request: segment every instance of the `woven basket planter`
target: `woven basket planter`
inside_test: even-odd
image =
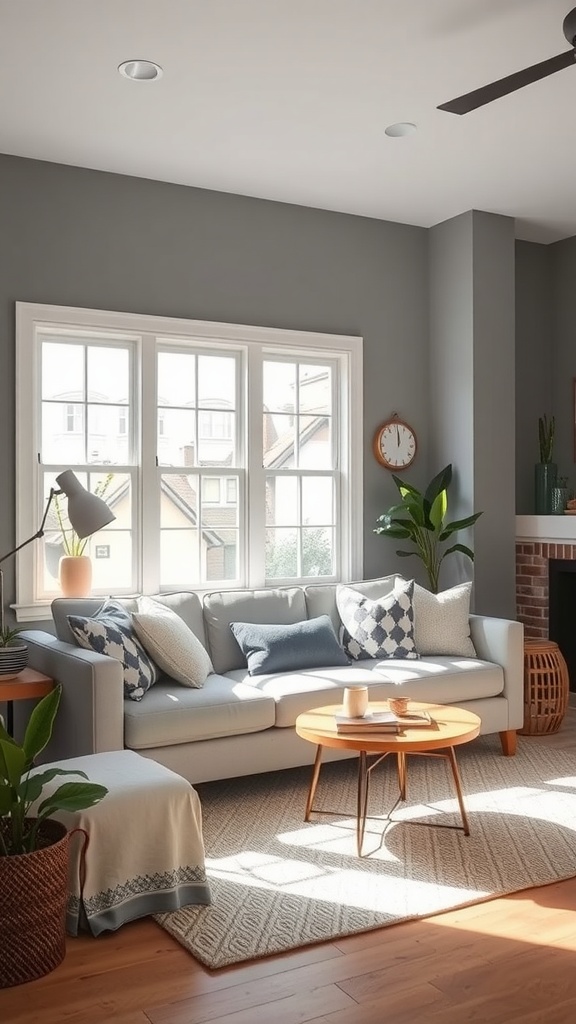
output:
[[[41,826],[42,847],[30,853],[11,856],[0,856],[0,988],[23,984],[47,974],[60,964],[65,955],[66,941],[65,923],[68,892],[68,866],[70,834],[64,825],[48,818]],[[5,829],[7,821],[0,821],[0,827]]]

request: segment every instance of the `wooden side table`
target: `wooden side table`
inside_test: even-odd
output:
[[[13,700],[28,699],[40,698],[48,694],[54,688],[55,682],[53,678],[31,668],[25,668],[14,678],[4,681],[0,678],[0,702],[7,702],[7,731],[12,737],[13,733]]]
[[[554,733],[559,729],[567,709],[569,698],[569,675],[566,662],[556,642],[532,638],[524,638],[524,723],[519,733],[523,735],[540,735]]]

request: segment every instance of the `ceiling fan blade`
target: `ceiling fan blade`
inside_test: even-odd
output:
[[[523,70],[515,73],[439,106],[436,108],[461,115],[469,112],[479,107],[511,93],[548,76],[569,66],[576,62],[576,50],[572,49]]]

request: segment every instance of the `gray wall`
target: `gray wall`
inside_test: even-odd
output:
[[[555,358],[553,341],[554,329],[552,296],[553,270],[552,252],[555,247],[520,241],[515,245],[516,307],[516,506],[518,514],[534,514],[534,465],[539,459],[538,432],[538,418],[545,414],[549,416],[559,410],[555,402],[553,383]],[[565,423],[561,426],[558,418],[557,424],[558,444],[557,449],[561,448],[561,472],[568,473],[572,467],[565,467]]]
[[[435,472],[450,462],[457,468],[450,519],[483,512],[473,530],[456,537],[475,551],[474,571],[468,558],[452,554],[443,567],[442,586],[474,576],[474,608],[480,612],[515,617],[515,488],[514,484],[515,440],[514,224],[511,219],[473,210],[430,230],[430,343],[432,410],[430,428],[432,457]]]
[[[0,155],[0,393],[0,425],[3,441],[0,451],[0,555],[14,545],[14,302],[18,300],[359,335],[364,336],[364,575],[368,577],[406,566],[394,557],[395,544],[371,533],[376,519],[397,494],[389,474],[375,462],[371,449],[373,434],[382,420],[395,410],[416,428],[420,447],[411,479],[422,484],[427,478],[428,364],[427,230],[414,227]],[[5,564],[6,598],[14,601],[14,560]]]
[[[556,457],[560,474],[568,476],[570,489],[576,492],[575,440],[573,392],[574,380],[576,376],[576,238],[570,238],[549,247],[551,260],[552,288],[553,359],[552,364],[552,398],[557,430]]]

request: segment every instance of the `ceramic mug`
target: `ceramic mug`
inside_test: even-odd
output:
[[[367,686],[355,686],[345,687],[343,694],[343,714],[349,717],[362,717],[368,709],[368,690]]]

